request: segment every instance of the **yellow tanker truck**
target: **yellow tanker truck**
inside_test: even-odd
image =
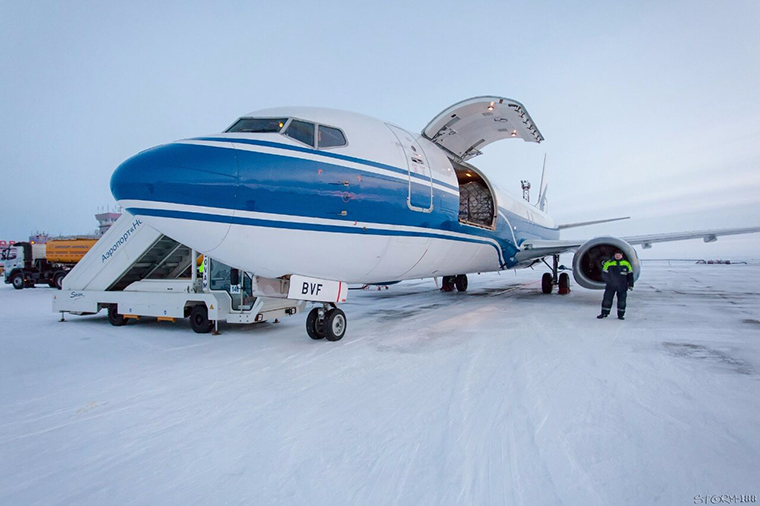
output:
[[[12,284],[14,288],[21,289],[28,287],[33,287],[37,284],[47,284],[51,287],[61,289],[63,279],[71,269],[90,249],[97,242],[97,238],[87,237],[78,237],[74,238],[62,238],[48,240],[46,244],[37,244],[29,242],[19,242],[14,244],[2,251],[3,270],[4,282]]]

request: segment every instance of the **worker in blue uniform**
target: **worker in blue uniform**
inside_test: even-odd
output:
[[[606,284],[602,303],[601,314],[596,317],[600,319],[605,318],[610,314],[613,302],[613,297],[617,294],[617,311],[618,319],[623,320],[625,315],[627,298],[627,291],[633,289],[634,283],[633,269],[630,263],[624,259],[621,251],[616,251],[613,258],[606,261],[602,267],[602,277]]]

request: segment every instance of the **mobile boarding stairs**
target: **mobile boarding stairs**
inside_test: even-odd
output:
[[[238,324],[259,322],[295,314],[304,309],[306,302],[287,298],[289,281],[285,279],[264,280],[204,256],[202,274],[198,273],[198,253],[162,234],[133,216],[125,212],[67,275],[63,280],[63,289],[53,297],[53,311],[61,313],[62,321],[65,313],[80,315],[95,314],[107,308],[110,323],[121,326],[131,319],[150,317],[172,321],[178,318],[189,318],[193,330],[200,333],[210,332],[219,321]]]

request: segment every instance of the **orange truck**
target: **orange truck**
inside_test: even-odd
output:
[[[2,251],[3,273],[5,284],[11,283],[15,289],[22,289],[26,287],[33,287],[37,284],[47,284],[51,287],[61,289],[63,280],[67,273],[78,263],[97,241],[97,238],[87,237],[50,239],[46,244],[36,244],[29,242],[17,242]]]

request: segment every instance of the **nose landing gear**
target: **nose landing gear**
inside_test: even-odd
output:
[[[307,334],[313,339],[317,340],[325,338],[329,341],[339,341],[345,334],[347,327],[347,319],[345,313],[333,304],[326,304],[322,307],[316,307],[311,310],[306,319],[306,326]]]

